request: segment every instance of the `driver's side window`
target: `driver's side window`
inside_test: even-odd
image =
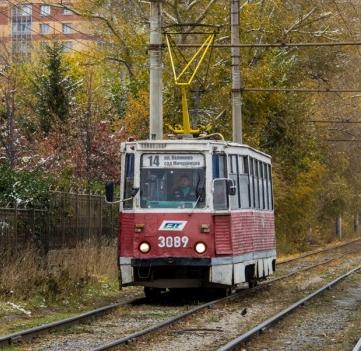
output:
[[[215,179],[213,183],[213,204],[214,210],[228,210],[229,206],[229,200],[227,192],[227,180],[225,179]]]
[[[132,193],[134,182],[134,154],[126,154],[125,163],[125,172],[124,195],[123,199],[127,199],[132,197]],[[126,201],[123,206],[128,209],[132,208],[133,206],[133,201]]]
[[[227,159],[225,153],[214,153],[212,157],[213,179],[213,206],[214,210],[228,210],[229,202],[227,192],[227,183],[225,178],[227,178]]]

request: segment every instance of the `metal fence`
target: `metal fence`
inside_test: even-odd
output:
[[[43,252],[60,248],[73,248],[80,242],[93,238],[97,240],[116,238],[118,227],[118,206],[106,204],[103,195],[58,192],[50,192],[49,205],[46,210],[32,209],[23,209],[15,206],[12,208],[0,208],[0,250],[16,251],[30,244],[35,245]]]

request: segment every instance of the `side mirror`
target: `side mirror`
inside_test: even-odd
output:
[[[228,181],[227,179],[227,191],[228,195],[234,196],[235,194],[236,196],[236,191],[237,189],[233,180],[229,179]]]
[[[106,201],[109,202],[113,202],[114,200],[114,182],[112,181],[108,181],[105,186]]]

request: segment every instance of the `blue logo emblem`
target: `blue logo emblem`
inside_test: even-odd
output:
[[[159,228],[160,231],[183,231],[187,223],[187,221],[163,221]]]

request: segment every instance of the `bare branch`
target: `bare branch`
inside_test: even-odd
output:
[[[196,25],[197,24],[201,23],[207,14],[211,7],[217,0],[210,0],[208,4],[201,14],[199,16],[195,21]]]
[[[163,11],[164,15],[170,19],[170,20],[176,24],[177,24],[181,23],[173,16],[168,12],[164,10]]]
[[[116,62],[121,63],[125,65],[128,71],[130,78],[134,78],[134,74],[131,65],[126,61],[117,57],[107,56],[106,59],[107,60]]]

